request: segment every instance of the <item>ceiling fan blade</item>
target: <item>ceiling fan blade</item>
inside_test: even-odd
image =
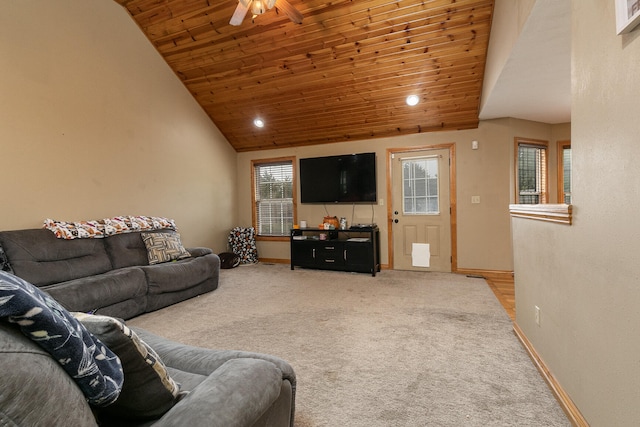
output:
[[[292,22],[297,24],[301,24],[303,19],[303,15],[293,6],[286,0],[276,0],[276,7],[282,9]]]
[[[231,17],[230,24],[236,26],[240,26],[245,16],[251,5],[252,0],[244,1],[239,1],[238,5],[235,10],[233,16]]]

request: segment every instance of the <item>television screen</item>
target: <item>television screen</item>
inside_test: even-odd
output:
[[[300,159],[300,181],[301,203],[353,203],[376,202],[376,158],[375,153],[362,153],[356,154]]]

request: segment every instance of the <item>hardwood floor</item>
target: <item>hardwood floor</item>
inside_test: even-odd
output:
[[[483,275],[486,281],[508,314],[512,321],[515,321],[515,295],[513,274],[511,273],[497,272],[499,273],[484,273]]]

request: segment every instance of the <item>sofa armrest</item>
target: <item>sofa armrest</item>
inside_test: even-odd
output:
[[[281,373],[280,384],[288,383],[290,388],[290,395],[288,399],[288,408],[290,412],[290,426],[293,427],[295,414],[296,380],[296,374],[291,365],[279,357],[266,354],[236,350],[216,350],[197,347],[183,344],[161,337],[143,329],[131,326],[138,336],[153,348],[167,366],[171,368],[200,375],[208,376],[230,361],[235,360],[258,359],[266,361],[275,365]]]
[[[282,373],[282,380],[287,380],[291,383],[295,394],[296,382],[296,375],[291,365],[279,357],[266,354],[237,350],[218,350],[202,348],[179,343],[157,335],[138,327],[127,325],[137,333],[139,337],[153,348],[167,366],[176,369],[201,375],[208,375],[216,370],[228,361],[236,359],[261,359],[273,363]]]
[[[200,384],[180,401],[157,422],[152,425],[159,427],[174,427],[189,425],[195,426],[204,425],[215,427],[248,427],[254,425],[278,398],[281,389],[282,379],[282,372],[273,363],[259,359],[234,359],[226,362],[212,373]]]
[[[195,247],[191,248],[185,248],[191,255],[193,257],[198,257],[213,253],[212,249],[203,247]]]

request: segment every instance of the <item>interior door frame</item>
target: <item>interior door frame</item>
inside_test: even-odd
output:
[[[387,166],[386,171],[387,193],[387,218],[388,264],[390,269],[394,269],[393,219],[392,211],[393,207],[392,158],[394,154],[447,149],[449,150],[450,163],[449,174],[450,214],[451,254],[451,269],[452,273],[458,273],[457,258],[457,205],[456,182],[456,168],[455,143],[446,143],[442,144],[417,146],[401,148],[387,148]]]

